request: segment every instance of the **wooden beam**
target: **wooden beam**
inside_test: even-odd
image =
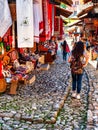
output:
[[[14,22],[16,19],[16,4],[15,3],[11,3],[10,5],[9,3],[9,9],[10,7],[11,15]]]
[[[89,2],[93,0],[83,0],[84,3],[88,3]]]
[[[87,8],[82,10],[77,16],[78,17],[79,17],[85,14],[90,12],[94,7],[95,6],[89,6],[91,7],[87,7]]]
[[[73,4],[72,0],[55,0],[55,2],[57,2],[61,3],[61,2],[70,6]]]
[[[62,8],[61,8],[58,6],[56,6],[56,15],[59,16],[61,15],[65,17],[69,17],[73,12],[71,12]]]

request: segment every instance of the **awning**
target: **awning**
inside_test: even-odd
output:
[[[85,3],[92,1],[93,0],[83,0],[84,4]]]
[[[78,17],[79,17],[87,13],[88,13],[93,10],[94,6],[89,6],[91,7],[87,7],[87,8],[82,10],[77,16]]]
[[[65,24],[69,23],[63,19],[63,23]]]
[[[62,8],[61,8],[57,6],[56,7],[56,16],[60,16],[61,15],[68,18],[73,12],[71,12]]]
[[[92,2],[93,3],[98,3],[98,0],[83,0],[84,3]]]
[[[69,25],[68,26],[68,27],[77,26],[81,26],[83,24],[83,20],[79,20]]]
[[[80,20],[84,20],[83,19],[88,17],[88,13],[85,14],[79,17]]]
[[[60,2],[58,2],[55,0],[49,0],[49,3],[52,4],[56,5],[60,5]]]
[[[69,32],[73,33],[75,30],[75,26],[71,26],[73,27],[69,27],[67,30],[67,32]]]
[[[72,0],[53,0],[56,2],[61,3],[61,2],[70,6],[74,3],[73,2]]]

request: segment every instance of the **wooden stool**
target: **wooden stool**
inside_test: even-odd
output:
[[[12,80],[11,83],[10,92],[8,93],[13,95],[18,93],[15,91],[17,90],[18,84],[18,80]]]

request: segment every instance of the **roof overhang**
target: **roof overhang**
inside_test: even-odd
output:
[[[73,33],[75,30],[75,26],[73,26],[69,28],[68,27],[67,32],[69,32]]]
[[[93,10],[94,6],[91,6],[87,7],[87,8],[82,10],[82,11],[78,13],[77,17],[79,17],[88,13]]]
[[[68,24],[68,22],[65,17],[61,15],[62,16],[60,16],[64,24]]]
[[[56,6],[56,16],[60,16],[61,15],[68,18],[73,12],[71,12],[62,8],[61,8],[58,6]]]
[[[67,26],[70,27],[77,26],[81,26],[83,24],[83,20],[79,20]]]
[[[80,20],[84,20],[83,19],[88,17],[88,14],[87,13],[79,17]]]
[[[84,3],[88,3],[89,2],[93,0],[83,0]]]
[[[65,24],[69,23],[65,20],[63,20],[63,23]]]
[[[61,2],[70,6],[74,3],[73,2],[72,0],[53,0],[56,2],[61,3]]]

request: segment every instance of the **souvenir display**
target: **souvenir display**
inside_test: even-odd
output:
[[[4,52],[4,43],[2,42],[0,42],[0,54],[2,54],[3,56]]]

